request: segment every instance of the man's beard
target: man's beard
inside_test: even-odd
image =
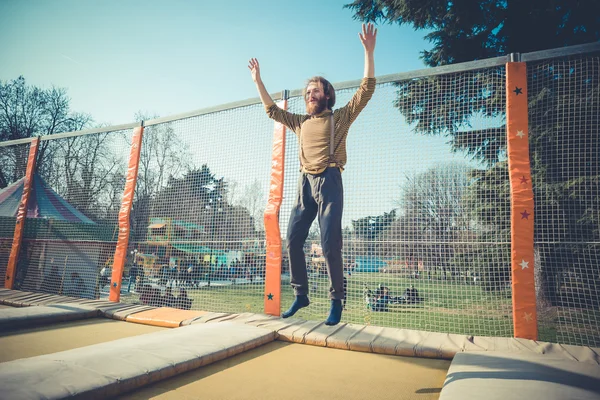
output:
[[[316,103],[306,103],[306,107],[308,115],[315,115],[319,114],[325,110],[326,108],[328,99],[325,97],[321,97],[323,98],[318,99]]]

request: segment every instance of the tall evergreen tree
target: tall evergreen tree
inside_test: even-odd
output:
[[[600,218],[598,214],[600,195],[600,62],[597,55],[587,55],[528,63],[529,137],[536,217],[535,232],[538,280],[542,288],[541,302],[554,305],[577,304],[586,307],[599,306],[600,276],[597,266],[600,262]],[[355,18],[364,22],[395,23],[425,30],[433,47],[420,53],[425,64],[433,67],[488,58],[517,52],[522,53],[600,41],[600,2],[561,0],[429,0],[357,0],[345,6],[353,11]],[[509,210],[508,171],[506,164],[505,91],[505,72],[503,66],[396,83],[397,95],[394,105],[413,126],[416,133],[447,136],[453,149],[463,151],[488,165],[488,171],[476,174],[469,198],[476,222],[490,227],[493,222],[499,230],[482,229],[486,240],[506,241],[509,237],[509,226],[490,216],[490,200],[494,199],[499,210]],[[508,277],[508,266],[495,263],[491,249],[484,256],[477,254],[477,259],[493,268],[504,269],[489,275]],[[484,129],[472,129],[471,122],[474,117],[482,117],[488,121]]]

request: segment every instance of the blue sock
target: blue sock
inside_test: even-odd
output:
[[[309,299],[308,299],[307,295],[297,295],[294,302],[293,303],[289,309],[283,313],[282,314],[282,318],[287,318],[293,316],[296,312],[302,308],[307,307],[310,303]]]
[[[325,322],[326,325],[331,326],[335,325],[339,323],[341,319],[342,309],[342,304],[341,300],[331,300],[331,305],[330,312],[329,316]]]

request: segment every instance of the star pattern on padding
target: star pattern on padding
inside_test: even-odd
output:
[[[515,85],[515,90],[512,91],[518,96],[519,94],[523,94],[522,92],[522,88],[516,87]]]

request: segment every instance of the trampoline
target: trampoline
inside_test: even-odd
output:
[[[285,320],[268,315],[247,313],[236,314],[156,308],[7,290],[0,290],[0,388],[3,398],[110,398],[133,399],[151,398],[294,399],[306,398],[351,399],[475,399],[526,398],[530,397],[600,399],[600,353],[598,348],[568,346],[510,338],[477,337],[348,324],[329,327],[320,322],[295,319]]]

